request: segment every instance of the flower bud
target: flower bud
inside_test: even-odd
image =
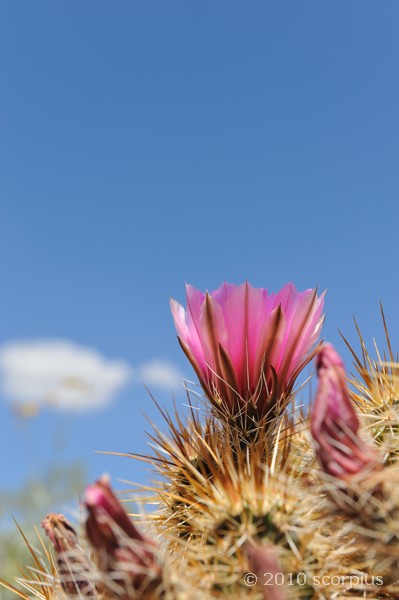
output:
[[[84,551],[78,543],[77,535],[74,529],[64,515],[60,514],[48,514],[42,522],[43,527],[47,536],[53,544],[58,568],[58,573],[62,587],[65,592],[68,596],[91,597],[97,596],[97,591],[93,579],[95,575],[95,568]]]
[[[275,550],[272,546],[263,546],[259,543],[249,542],[245,545],[245,551],[248,558],[249,566],[252,572],[245,575],[249,578],[247,585],[252,585],[256,582],[259,588],[263,590],[265,600],[287,600],[286,587],[281,582],[280,576],[281,574],[281,568],[278,563]],[[267,585],[265,585],[265,578],[267,575]]]
[[[370,469],[377,465],[377,455],[375,449],[362,440],[358,434],[359,426],[359,420],[348,391],[344,366],[340,357],[330,344],[324,344],[316,357],[316,367],[319,380],[314,404],[311,416],[311,433],[318,445],[317,455],[325,472],[341,479],[346,479],[361,472],[366,468]]]
[[[138,592],[143,599],[147,594],[152,593],[151,597],[155,599],[162,583],[161,570],[156,560],[156,545],[149,539],[142,535],[133,523],[110,487],[108,478],[104,476],[94,484],[87,487],[85,501],[88,512],[86,527],[87,536],[97,555],[97,560],[100,570],[106,575],[104,583],[108,589],[112,591],[114,597],[126,600],[137,597]]]

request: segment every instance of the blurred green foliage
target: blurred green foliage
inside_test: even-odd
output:
[[[14,584],[14,578],[19,575],[17,565],[24,567],[33,563],[26,545],[13,519],[15,519],[32,545],[38,549],[40,545],[34,527],[40,528],[41,521],[48,512],[64,512],[70,518],[78,514],[78,502],[86,481],[86,469],[80,462],[69,465],[54,465],[39,479],[29,481],[16,491],[0,489],[0,577]],[[16,600],[17,596],[0,587],[0,600]]]

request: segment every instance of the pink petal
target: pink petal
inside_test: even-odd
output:
[[[287,372],[287,379],[290,379],[292,374],[310,351],[316,342],[319,336],[319,334],[324,318],[322,314],[324,306],[324,301],[325,291],[316,302],[314,311],[310,314],[306,323],[303,328],[297,343]]]
[[[206,367],[203,347],[196,328],[192,320],[190,318],[190,325],[187,324],[187,314],[183,306],[175,300],[171,298],[170,305],[174,321],[178,335],[184,343],[190,350],[195,360],[200,371],[205,375],[206,373]]]
[[[171,310],[178,335],[186,344],[189,338],[189,334],[187,325],[186,320],[186,312],[184,308],[180,303],[171,298],[170,303]]]
[[[210,379],[217,379],[217,375],[221,375],[218,366],[218,361],[219,343],[226,349],[228,340],[225,322],[223,312],[221,307],[214,299],[211,295],[207,295],[205,300],[201,308],[200,325],[200,337],[205,359],[209,372]]]
[[[309,312],[315,299],[315,295],[314,290],[308,290],[299,294],[291,283],[289,297],[283,299],[286,300],[282,306],[286,320],[286,327],[284,340],[280,349],[281,353],[279,359],[276,369],[282,379],[287,380],[289,371],[297,345],[300,340],[309,317]],[[292,370],[295,370],[296,365],[292,365]]]
[[[237,381],[239,382],[240,391],[243,391],[243,378],[246,365],[246,350],[245,335],[248,311],[246,307],[246,284],[238,286],[226,286],[224,289],[225,294],[223,300],[222,308],[228,335],[227,349],[236,372]]]

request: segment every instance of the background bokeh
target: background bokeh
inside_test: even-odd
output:
[[[195,378],[178,346],[168,304],[169,296],[184,300],[184,282],[212,290],[225,280],[235,283],[248,282],[276,291],[289,280],[299,288],[327,289],[324,337],[334,342],[349,362],[349,354],[339,336],[338,328],[357,346],[353,314],[370,346],[374,335],[384,349],[379,303],[383,302],[395,350],[399,347],[398,274],[399,111],[398,32],[399,5],[396,0],[328,2],[287,0],[242,2],[237,0],[167,1],[12,0],[0,2],[0,143],[1,163],[0,276],[0,360],[1,382],[0,425],[0,514],[3,528],[11,527],[11,512],[23,521],[47,510],[72,510],[85,482],[108,470],[115,480],[146,481],[150,476],[139,462],[98,454],[92,451],[146,452],[147,416],[162,427],[162,421],[142,384],[146,382],[160,404],[172,410],[172,389],[181,410],[186,401],[180,378]],[[104,381],[87,411],[82,383],[87,374],[90,389],[116,365],[121,369],[104,392]],[[42,393],[50,377],[62,376],[64,389]],[[83,367],[89,352],[94,352],[98,366]],[[76,379],[64,381],[67,367],[77,368]],[[69,481],[69,495],[56,481]]]

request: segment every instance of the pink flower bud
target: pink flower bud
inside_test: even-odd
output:
[[[128,598],[130,589],[143,591],[143,599],[149,590],[159,589],[161,582],[161,571],[156,559],[156,545],[149,539],[142,535],[133,523],[110,487],[108,477],[104,476],[94,484],[87,487],[85,501],[88,512],[88,517],[86,523],[86,531],[88,539],[96,552],[100,570],[107,574],[104,584],[112,589],[115,597]]]
[[[180,343],[195,370],[201,384],[213,405],[229,415],[235,415],[250,407],[254,415],[277,414],[285,407],[279,404],[282,397],[289,395],[299,373],[311,358],[311,351],[318,338],[323,318],[324,293],[319,298],[315,290],[297,291],[293,284],[288,284],[277,294],[269,294],[267,290],[253,287],[247,283],[238,286],[225,283],[214,292],[204,294],[187,284],[187,310],[175,300],[171,300],[171,307]]]
[[[358,436],[359,420],[348,391],[344,366],[340,357],[330,344],[324,344],[316,357],[316,366],[319,379],[315,401],[311,416],[311,432],[318,445],[317,454],[325,472],[339,478],[345,479],[377,464],[377,455],[375,450]]]
[[[245,551],[248,558],[249,566],[252,572],[247,574],[244,578],[244,582],[252,586],[255,582],[258,584],[259,590],[263,590],[263,595],[266,600],[287,600],[286,588],[281,581],[281,568],[278,563],[274,546],[262,546],[260,543],[248,542],[245,547]],[[264,584],[267,578],[267,585]]]

